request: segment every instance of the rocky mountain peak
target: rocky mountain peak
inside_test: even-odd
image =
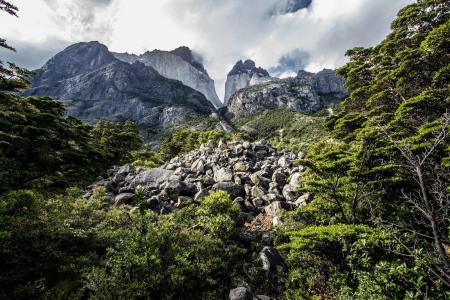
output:
[[[187,47],[183,46],[171,51],[155,50],[146,52],[140,55],[137,55],[125,53],[114,53],[114,56],[118,59],[130,63],[137,61],[139,61],[155,69],[158,73],[167,78],[180,81],[185,85],[201,93],[217,108],[224,106],[219,99],[216,92],[214,82],[209,76],[201,63],[201,59],[193,51]]]
[[[269,109],[287,109],[299,111],[312,112],[337,103],[348,95],[347,89],[346,91],[344,78],[336,74],[334,70],[325,69],[317,73],[311,73],[303,70],[299,71],[297,77],[269,81],[258,85],[246,87],[235,92],[229,100],[227,106],[229,112],[238,117],[245,116],[260,112]]]
[[[240,74],[244,74],[244,73],[253,75],[255,73],[259,74],[262,76],[269,76],[269,73],[264,69],[260,67],[256,67],[256,65],[254,61],[249,59],[244,61],[240,60],[236,63],[232,69],[228,74],[228,76],[238,75]]]
[[[170,51],[170,52],[182,58],[182,59],[190,64],[203,73],[208,74],[202,63],[202,61],[201,57],[194,52],[188,47],[184,46],[182,46]]]
[[[169,126],[178,126],[188,120],[205,117],[214,112],[214,108],[204,95],[177,80],[173,80],[163,76],[154,68],[139,60],[133,60],[134,55],[124,53],[124,57],[130,58],[129,62],[119,60],[103,45],[97,42],[91,42],[72,45],[56,55],[41,69],[37,71],[32,81],[32,87],[22,94],[29,96],[48,96],[63,100],[66,105],[68,115],[76,117],[87,122],[94,123],[102,119],[115,121],[130,120],[134,121],[143,128],[161,128]],[[143,133],[143,137],[148,141],[152,140],[152,135]],[[176,57],[181,62],[182,58]]]
[[[92,71],[109,64],[115,61],[116,59],[106,46],[96,41],[90,42],[82,42],[69,46],[49,60],[37,73],[33,81],[33,85],[42,85],[50,82],[63,80],[74,76]]]
[[[255,61],[250,60],[244,60],[246,61],[239,60],[228,74],[226,83],[225,88],[225,93],[224,102],[226,106],[231,96],[239,90],[250,86],[266,82],[272,80],[268,72],[264,69],[260,67],[256,67]]]

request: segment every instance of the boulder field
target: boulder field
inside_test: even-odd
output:
[[[297,207],[306,205],[311,199],[311,194],[300,195],[297,190],[301,185],[301,180],[304,174],[302,166],[295,165],[294,160],[302,157],[303,153],[296,154],[283,151],[278,151],[264,140],[253,143],[237,141],[227,142],[222,141],[218,143],[211,141],[203,145],[198,149],[181,156],[173,158],[160,167],[151,169],[136,168],[129,164],[110,170],[108,178],[99,177],[90,187],[86,197],[90,196],[92,189],[97,186],[104,186],[111,195],[112,204],[117,205],[125,204],[136,205],[136,189],[140,186],[146,198],[145,203],[146,207],[160,214],[168,213],[193,203],[201,203],[202,199],[214,191],[221,190],[228,192],[233,200],[241,206],[241,216],[244,220],[249,221],[260,215],[272,218],[273,224],[278,224],[283,210],[291,210]]]

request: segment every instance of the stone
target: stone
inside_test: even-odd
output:
[[[271,180],[263,176],[262,177],[263,172],[257,172],[250,175],[250,178],[254,185],[260,186],[266,189],[268,188],[271,181]]]
[[[270,203],[274,202],[275,201],[280,201],[282,200],[280,196],[274,193],[268,193],[270,194],[266,194],[262,196],[262,199],[267,202]]]
[[[178,181],[173,181],[167,183],[164,189],[164,192],[170,199],[175,200],[181,195],[181,192],[183,188],[184,182]]]
[[[282,225],[283,223],[280,217],[276,216],[274,218],[273,216],[272,222],[273,226],[275,226]]]
[[[229,300],[253,300],[253,298],[250,292],[244,287],[237,287],[237,288],[230,290],[229,296]]]
[[[251,196],[255,198],[260,197],[258,198],[263,198],[266,193],[266,191],[260,187],[257,186],[253,186],[251,190]]]
[[[298,198],[294,203],[297,207],[303,207],[307,205],[307,204],[311,202],[312,198],[312,194],[310,193],[306,193]]]
[[[192,165],[190,169],[193,172],[197,174],[204,172],[205,168],[205,163],[203,159],[197,159]]]
[[[182,176],[180,177],[185,177],[187,174],[189,170],[185,168],[181,167],[179,167],[174,171],[173,175]]]
[[[173,171],[167,170],[160,168],[156,168],[152,169],[149,169],[142,172],[136,175],[136,176],[131,183],[130,186],[135,187],[140,186],[138,185],[145,186],[155,186],[155,187],[164,182],[168,180],[169,178],[173,173]]]
[[[267,203],[261,198],[254,198],[252,202],[254,206],[254,207],[258,208],[265,207],[263,206]]]
[[[282,156],[278,161],[278,165],[283,168],[287,168],[291,166],[292,165],[290,161],[284,156]]]
[[[272,278],[278,274],[284,272],[285,270],[285,265],[281,256],[278,251],[274,248],[267,246],[265,247],[264,247],[260,253],[260,260],[261,258],[263,264],[263,268],[266,272],[267,276]]]
[[[295,172],[297,173],[292,174],[289,180],[289,185],[293,186],[295,188],[301,187],[301,183],[300,181],[303,176],[303,174],[299,172]]]
[[[293,209],[293,206],[288,203],[279,201],[276,201],[268,205],[264,208],[266,214],[273,217],[281,217],[281,216],[284,210],[289,211]]]
[[[169,177],[169,181],[179,181],[183,180],[182,176],[178,175],[172,175]]]
[[[161,205],[160,204],[160,198],[157,196],[153,196],[147,200],[146,201],[146,206],[148,209],[155,210],[159,210]]]
[[[294,192],[296,189],[297,188],[288,184],[283,187],[282,194],[284,198],[288,201],[294,201],[296,198],[295,192]]]
[[[218,146],[219,150],[224,151],[228,149],[228,147],[226,143],[223,139],[221,139],[218,144]]]
[[[131,193],[124,193],[117,195],[114,199],[114,204],[117,205],[127,204],[131,203],[131,201],[135,196],[135,194]]]
[[[215,182],[231,182],[233,179],[233,173],[230,169],[224,168],[222,168],[214,172],[214,178]]]
[[[297,155],[297,156],[299,159],[303,159],[307,156],[306,155],[303,151],[300,151]]]
[[[286,183],[287,177],[281,170],[278,170],[274,172],[272,176],[272,182],[276,183],[278,185],[284,185]]]
[[[227,192],[230,194],[231,198],[235,198],[244,196],[245,192],[243,187],[234,183],[230,182],[221,182],[214,184],[213,187],[216,190],[222,190]]]
[[[237,162],[233,167],[234,171],[237,172],[247,172],[249,169],[249,165],[243,162]]]
[[[127,175],[130,173],[135,171],[135,167],[133,165],[129,164],[124,164],[126,165],[121,166],[116,173],[116,174]]]

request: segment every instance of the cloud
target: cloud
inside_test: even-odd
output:
[[[298,68],[314,71],[342,66],[346,61],[345,51],[356,46],[372,46],[377,44],[389,33],[390,25],[398,10],[414,0],[255,0],[67,0],[16,0],[21,19],[9,18],[7,23],[2,23],[2,34],[14,47],[23,42],[22,50],[17,58],[29,65],[28,55],[40,62],[46,54],[51,55],[64,40],[70,43],[82,41],[97,40],[107,45],[112,51],[141,53],[152,49],[171,50],[182,45],[188,46],[200,55],[210,76],[215,80],[219,95],[223,95],[226,74],[239,59],[251,59],[261,66],[283,76]],[[37,50],[33,53],[34,45]]]
[[[113,0],[71,0],[67,1],[49,0],[43,0],[52,11],[50,18],[54,21],[55,25],[66,29],[67,34],[69,39],[75,41],[83,41],[98,40],[105,43],[111,43],[112,31],[114,20],[114,11]]]
[[[302,9],[306,9],[307,8],[311,5],[312,1],[313,0],[281,0],[274,6],[271,12],[271,15],[294,13]]]
[[[346,63],[345,50],[358,46],[372,46],[378,43],[389,33],[390,25],[398,10],[414,0],[339,0],[314,0],[310,1],[276,0],[230,0],[226,1],[212,0],[167,0],[167,6],[170,14],[183,30],[192,36],[196,46],[206,59],[208,72],[217,80],[223,81],[227,73],[237,60],[250,58],[263,67],[281,73],[301,67],[311,71],[318,71],[324,68],[336,68]],[[223,86],[219,86],[219,95],[223,94]]]
[[[295,49],[290,52],[282,56],[279,60],[277,66],[269,69],[270,74],[275,77],[282,78],[291,76],[295,76],[299,70],[305,69],[309,62],[310,56],[307,52],[299,49]]]
[[[64,49],[66,47],[71,44],[69,41],[60,39],[56,37],[49,37],[42,42],[30,42],[11,39],[7,41],[17,50],[15,52],[0,48],[0,58],[5,61],[13,62],[19,66],[32,70],[40,68],[48,59]]]

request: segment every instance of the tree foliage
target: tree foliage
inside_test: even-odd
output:
[[[304,188],[317,194],[314,207],[326,207],[329,215],[323,214],[316,210],[309,209],[296,213],[297,220],[311,220],[323,224],[341,222],[378,226],[387,232],[396,232],[395,239],[400,247],[397,251],[409,259],[404,260],[407,266],[412,266],[411,258],[423,267],[426,283],[435,282],[436,286],[450,288],[449,239],[450,201],[448,188],[449,182],[448,153],[450,137],[449,117],[450,91],[448,77],[450,58],[450,2],[442,0],[419,0],[400,11],[397,18],[392,24],[392,33],[375,48],[356,48],[346,52],[351,61],[338,71],[345,79],[351,95],[340,105],[338,113],[326,120],[325,125],[335,140],[315,145],[310,149],[309,155],[301,162],[309,168]],[[422,252],[430,252],[434,255],[423,257]],[[384,293],[387,299],[394,296]],[[353,286],[353,293],[360,293]]]

